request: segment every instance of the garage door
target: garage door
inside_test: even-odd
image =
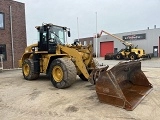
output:
[[[113,53],[114,51],[113,52],[114,48],[114,42],[112,41],[108,41],[106,42],[100,42],[100,56],[103,57],[108,53]]]

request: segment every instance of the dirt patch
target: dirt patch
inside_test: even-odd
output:
[[[34,100],[43,92],[41,91],[32,91],[34,92],[30,94],[31,98],[30,96],[30,100]]]
[[[89,100],[97,99],[97,95],[95,94],[96,95],[92,95],[86,98]]]
[[[64,110],[67,112],[77,112],[79,109],[76,107],[71,105],[71,106],[68,107]]]
[[[41,120],[47,119],[52,120],[100,120],[98,119],[105,120],[144,120],[148,119],[159,120],[160,106],[159,102],[160,100],[160,78],[157,73],[160,73],[160,68],[151,68],[142,66],[142,69],[144,69],[144,73],[153,85],[153,91],[146,96],[142,102],[138,105],[134,111],[127,111],[121,108],[99,102],[95,89],[95,85],[92,85],[88,82],[83,81],[77,77],[77,81],[70,87],[66,89],[60,89],[54,88],[50,81],[46,76],[42,75],[39,79],[34,81],[30,81],[24,80],[21,70],[7,71],[0,73],[0,120],[6,120],[10,119],[15,120],[19,119],[22,120],[34,119]],[[112,61],[104,60],[98,60],[104,62],[102,63],[108,64],[112,66],[117,62],[113,60]],[[147,62],[147,66],[151,63],[152,67],[155,63],[154,61],[150,60],[149,64]]]

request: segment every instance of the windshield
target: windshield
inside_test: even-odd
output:
[[[62,44],[66,43],[65,42],[65,33],[63,32],[66,32],[62,29],[64,28],[53,26],[51,27],[49,33],[50,31],[50,38],[57,41],[57,43]]]

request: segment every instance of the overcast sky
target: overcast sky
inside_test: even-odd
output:
[[[69,39],[69,43],[72,43],[74,39],[78,39],[77,24],[77,18],[78,16],[79,34],[79,38],[92,37],[96,32],[96,11],[97,13],[97,32],[99,32],[103,29],[108,31],[111,33],[118,33],[134,31],[147,29],[147,27],[153,29],[155,24],[160,29],[160,0],[14,0],[25,3],[26,16],[27,38],[27,44],[29,45],[37,42],[38,36],[35,26],[41,25],[43,23],[51,23],[63,26],[69,27],[71,30],[71,38]]]

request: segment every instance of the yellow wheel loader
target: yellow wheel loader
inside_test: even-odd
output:
[[[123,44],[125,45],[125,49],[121,49],[118,53],[114,54],[106,54],[105,57],[107,59],[115,59],[119,60],[122,59],[126,59],[135,60],[141,58],[147,58],[151,59],[151,56],[150,55],[145,53],[145,50],[135,47],[134,46],[133,44],[126,41],[114,35],[109,33],[109,32],[103,30],[100,32],[101,33],[97,35],[98,38],[101,37],[102,33],[108,34],[110,36],[118,40]]]
[[[67,37],[66,36],[70,37],[70,32],[69,28],[55,25],[51,24],[42,24],[42,26],[37,26],[36,28],[39,34],[39,39],[38,43],[29,46],[25,48],[25,52],[22,57],[19,61],[19,67],[22,67],[22,72],[25,80],[34,80],[39,78],[40,73],[44,73],[49,76],[52,83],[54,87],[62,89],[71,86],[76,80],[77,74],[83,80],[87,80],[92,84],[96,84],[96,90],[98,97],[101,102],[104,102],[118,106],[120,106],[128,110],[133,110],[148,93],[152,90],[152,86],[149,82],[146,77],[141,70],[141,66],[140,61],[129,61],[125,63],[120,63],[115,66],[111,69],[107,70],[109,66],[98,67],[92,56],[93,52],[92,51],[92,45],[83,46],[76,42],[70,45],[65,43]]]

